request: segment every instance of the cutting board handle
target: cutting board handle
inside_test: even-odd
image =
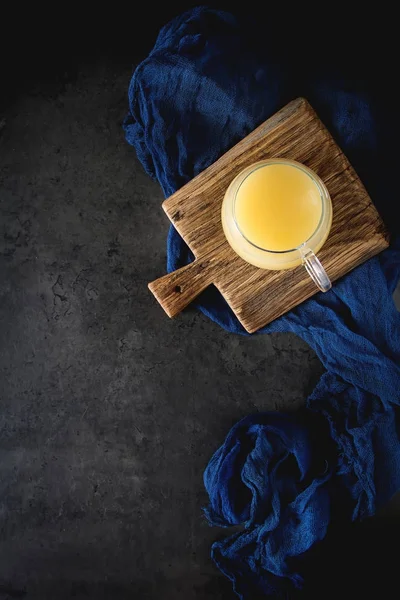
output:
[[[149,288],[170,318],[174,317],[185,308],[207,287],[212,283],[215,262],[210,258],[208,259],[196,259],[191,263],[148,284]]]

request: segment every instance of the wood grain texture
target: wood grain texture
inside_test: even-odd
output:
[[[299,97],[267,120],[213,164],[165,201],[162,207],[196,257],[194,263],[149,284],[150,289],[170,317],[174,316],[211,283],[215,284],[247,331],[253,333],[319,291],[302,266],[291,270],[275,271],[260,269],[248,264],[235,254],[226,240],[221,225],[221,206],[226,189],[237,174],[250,164],[268,158],[288,158],[304,164],[316,172],[328,188],[333,203],[333,224],[328,240],[318,254],[332,282],[388,246],[388,236],[383,223],[361,181],[345,156],[307,101]]]

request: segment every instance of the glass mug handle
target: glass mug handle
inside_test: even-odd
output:
[[[327,292],[332,286],[331,282],[324,268],[319,260],[312,250],[304,246],[300,248],[300,254],[302,259],[302,263],[307,271],[307,272],[318,288],[323,292]]]

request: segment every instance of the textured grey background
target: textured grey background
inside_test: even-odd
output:
[[[207,502],[201,478],[205,465],[232,425],[249,412],[268,409],[292,410],[300,406],[324,370],[311,349],[293,335],[279,334],[249,338],[230,335],[192,309],[170,321],[147,290],[147,283],[165,272],[165,245],[168,223],[160,207],[162,196],[159,186],[148,178],[122,135],[121,123],[127,108],[127,90],[132,70],[103,60],[55,84],[34,86],[17,98],[0,121],[1,248],[0,253],[1,382],[0,445],[0,599],[126,598],[176,600],[233,599],[231,588],[210,561],[210,545],[222,532],[207,526],[200,508]]]

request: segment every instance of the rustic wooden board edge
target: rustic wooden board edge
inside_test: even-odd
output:
[[[260,329],[266,326],[290,311],[294,309],[302,303],[312,298],[317,294],[324,292],[319,292],[314,283],[310,280],[304,279],[304,288],[308,287],[309,291],[303,291],[303,299],[300,303],[295,299],[287,298],[284,310],[277,310],[275,314],[272,314],[270,320],[266,323],[263,321],[257,321],[255,318],[253,322],[243,317],[243,315],[235,313],[238,319],[247,332],[251,334],[255,333]],[[381,238],[380,242],[373,248],[368,249],[363,256],[356,260],[355,261],[351,269],[341,274],[331,278],[333,285],[371,258],[388,248],[389,242],[382,238]],[[303,269],[303,267],[298,267],[299,269]]]
[[[167,212],[169,204],[173,201],[176,196],[181,194],[183,188],[187,188],[189,196],[191,187],[196,188],[199,181],[202,181],[209,173],[218,172],[225,164],[229,164],[232,154],[236,153],[238,148],[246,145],[246,141],[250,136],[256,141],[260,138],[264,138],[270,130],[271,131],[282,122],[286,121],[289,117],[303,107],[310,111],[317,116],[307,99],[303,97],[298,97],[287,104],[258,126],[242,139],[235,144],[224,153],[213,163],[193,178],[187,183],[163,201],[162,205],[163,209]]]
[[[312,111],[313,116],[315,112],[307,100],[303,96],[291,101],[283,107],[276,113],[263,122],[256,128],[246,136],[235,144],[214,162],[166,199],[162,202],[162,207],[171,222],[185,241],[184,232],[181,232],[179,226],[179,219],[176,218],[176,211],[170,209],[177,198],[181,199],[184,189],[186,196],[190,196],[195,189],[197,195],[207,190],[207,182],[214,178],[214,173],[218,173],[232,162],[232,159],[243,146],[244,149],[247,145],[249,137],[255,142],[259,139],[263,139],[269,132],[274,130],[279,124],[284,122],[301,108]]]

